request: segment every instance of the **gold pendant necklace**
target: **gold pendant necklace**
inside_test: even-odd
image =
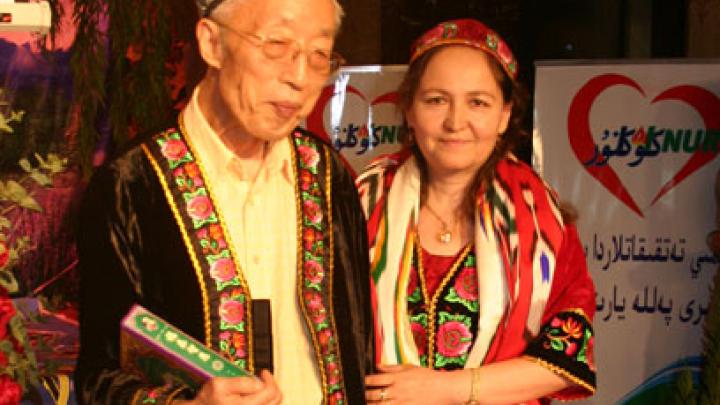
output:
[[[425,206],[432,215],[440,222],[441,226],[441,230],[438,232],[437,237],[438,241],[444,244],[449,244],[452,240],[452,236],[453,238],[451,227],[449,227],[447,223],[431,208],[429,204],[425,204]]]

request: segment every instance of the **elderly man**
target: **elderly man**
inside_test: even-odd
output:
[[[338,67],[341,59],[332,49],[343,11],[335,0],[198,0],[202,17],[195,28],[200,52],[209,69],[174,126],[145,139],[96,172],[85,194],[78,242],[81,262],[81,351],[75,377],[80,403],[242,403],[331,404],[364,402],[363,376],[372,362],[368,264],[364,221],[353,182],[337,155],[325,144],[296,126],[310,112],[328,76]],[[153,387],[121,366],[120,320],[134,302],[141,304],[258,377],[212,378],[196,390],[175,382]],[[273,372],[260,369],[253,339],[261,321],[271,323]],[[257,315],[253,309],[259,301],[269,302],[271,316]]]

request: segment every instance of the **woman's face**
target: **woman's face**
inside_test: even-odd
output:
[[[465,173],[469,175],[475,173],[489,157],[499,136],[506,130],[511,113],[511,104],[504,102],[502,91],[496,79],[487,55],[483,51],[465,46],[449,46],[440,50],[432,56],[421,79],[411,105],[405,115],[409,127],[413,130],[417,145],[427,162],[431,177]]]

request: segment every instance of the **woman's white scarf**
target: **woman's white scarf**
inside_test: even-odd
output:
[[[552,193],[538,177],[525,165],[512,158],[501,162],[491,188],[479,198],[475,216],[475,248],[478,285],[479,313],[478,330],[474,331],[475,339],[465,367],[476,367],[484,362],[499,329],[516,319],[521,319],[528,331],[534,336],[539,332],[542,316],[552,285],[555,257],[560,246],[563,225],[560,213]],[[370,253],[376,328],[376,345],[379,351],[376,361],[382,364],[406,364],[421,365],[411,330],[407,307],[407,287],[412,261],[415,233],[420,205],[420,174],[414,157],[398,154],[383,157],[375,161],[357,180],[363,206],[369,222]],[[529,238],[520,238],[516,209],[518,203],[524,203],[523,211],[529,208],[532,217],[527,228]],[[518,257],[524,251],[532,255],[532,265],[521,266],[522,260]],[[520,317],[512,311],[517,302],[529,302]],[[532,240],[533,247],[529,251],[520,246],[522,240]],[[524,283],[520,275],[525,267],[531,267],[532,275],[525,272]],[[508,171],[521,173],[518,180],[506,175]],[[393,175],[389,190],[384,187],[388,175]],[[519,190],[513,199],[505,191]],[[536,184],[506,184],[519,181]],[[537,204],[537,199],[543,199],[543,204]],[[541,229],[540,223],[548,224]]]

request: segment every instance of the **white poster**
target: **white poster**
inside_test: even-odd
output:
[[[707,309],[708,289],[717,265],[706,243],[706,237],[714,229],[715,205],[713,188],[720,165],[720,61],[617,64],[566,64],[542,63],[537,66],[535,96],[535,165],[563,199],[573,204],[579,211],[578,227],[597,292],[595,356],[598,369],[598,392],[587,404],[662,404],[679,369],[690,366],[696,368],[701,349],[702,326]]]
[[[368,66],[344,67],[332,78],[324,89],[313,111],[306,120],[306,127],[312,132],[329,141],[341,154],[355,173],[359,173],[375,156],[399,151],[400,143],[398,137],[402,119],[396,108],[397,95],[396,91],[407,67],[399,66]]]

